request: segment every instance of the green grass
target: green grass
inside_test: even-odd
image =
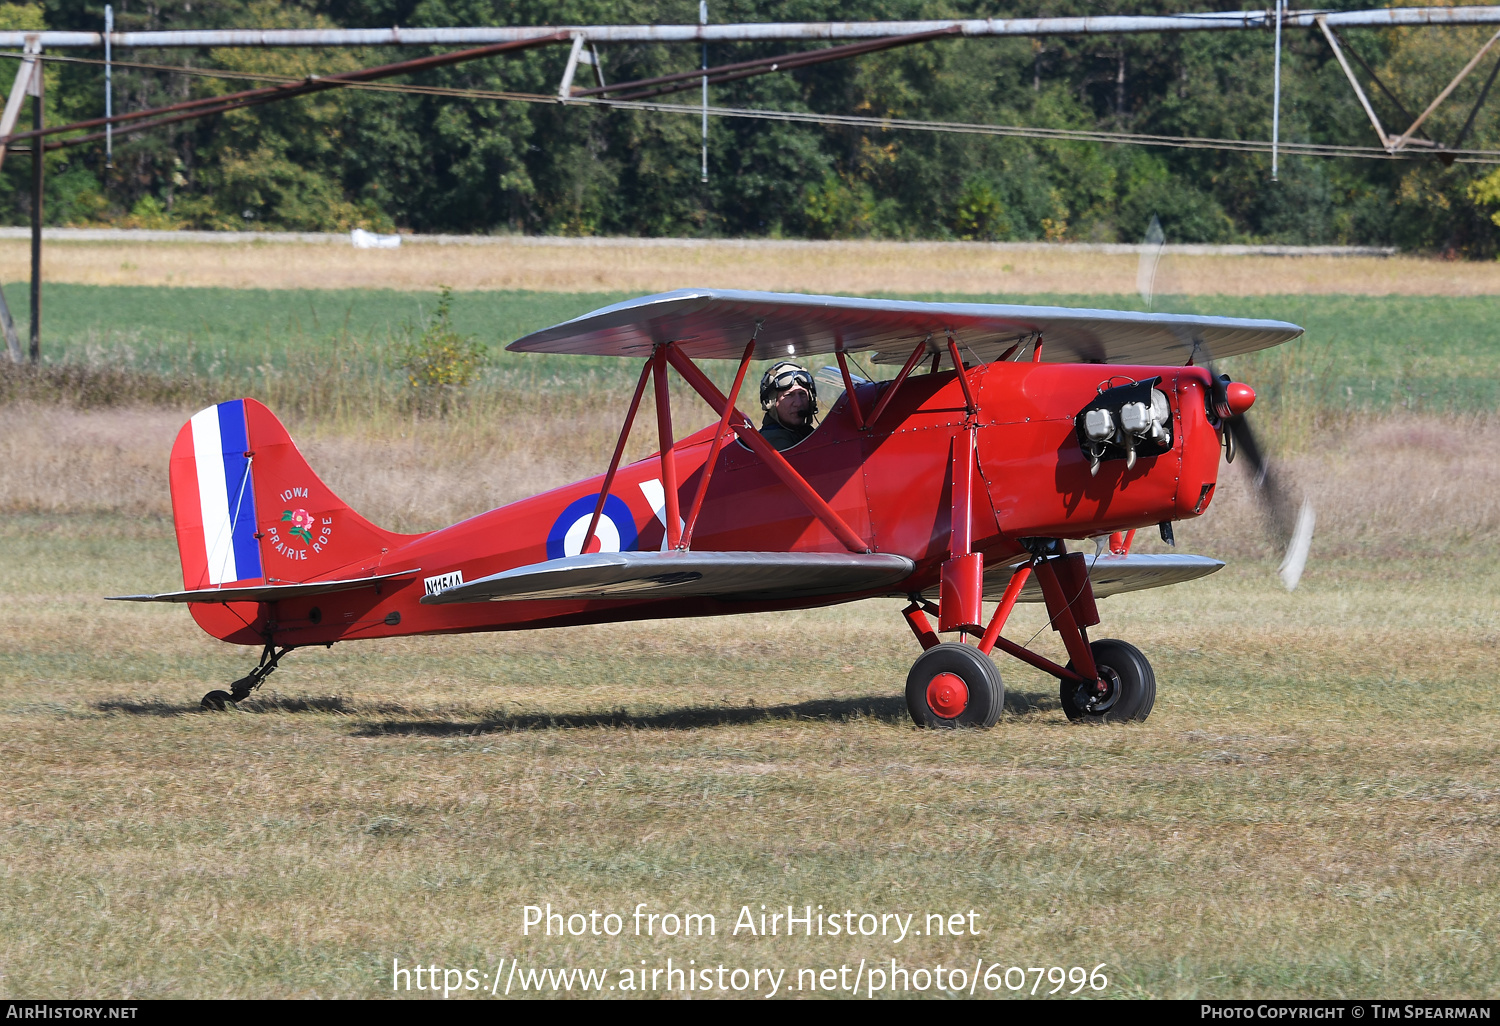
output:
[[[365,362],[378,372],[391,339],[433,310],[434,296],[427,292],[310,290],[295,291],[54,285],[44,286],[44,351],[49,360],[123,365],[154,373],[250,378],[315,364],[321,359]],[[1438,413],[1488,411],[1500,403],[1500,297],[1298,296],[1257,297],[1158,297],[1157,309],[1290,320],[1308,328],[1305,338],[1278,350],[1226,362],[1226,367],[1256,384],[1269,402],[1284,398],[1339,411],[1409,410]],[[616,293],[470,292],[456,295],[452,313],[457,330],[477,336],[493,349],[489,381],[544,391],[628,388],[637,373],[625,360],[505,354],[502,347],[516,337],[627,297]],[[915,296],[907,298],[1016,302],[1132,309],[1141,305],[1133,295]],[[25,289],[12,285],[7,294],[23,331],[28,315]]]
[[[1058,708],[1055,682],[1006,660],[1007,712],[990,733],[916,732],[898,699],[915,648],[891,601],[783,615],[367,643],[294,654],[243,712],[199,714],[197,696],[246,670],[252,653],[208,640],[181,609],[102,604],[98,598],[174,572],[170,524],[154,518],[13,516],[0,526],[0,571],[12,597],[0,647],[0,744],[8,794],[0,815],[0,996],[35,997],[378,996],[389,993],[391,959],[489,971],[503,957],[534,967],[705,965],[834,968],[896,957],[906,965],[1107,966],[1110,997],[1494,997],[1500,988],[1497,707],[1485,697],[1500,629],[1500,566],[1479,551],[1402,566],[1327,560],[1289,597],[1265,565],[1232,566],[1206,582],[1103,602],[1104,633],[1136,642],[1156,663],[1161,697],[1148,724],[1097,729],[1068,725]],[[978,911],[981,936],[884,941],[728,936],[737,909],[765,904],[899,912]],[[547,903],[568,910],[703,910],[719,917],[714,939],[522,937],[521,907]],[[1022,639],[1044,624],[1027,606],[1011,634]]]

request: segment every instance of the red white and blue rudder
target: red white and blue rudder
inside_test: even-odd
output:
[[[408,542],[411,537],[385,531],[368,522],[334,494],[310,468],[281,423],[263,404],[248,398],[222,402],[199,411],[179,432],[171,454],[171,486],[174,520],[186,589],[199,589],[244,582],[303,582],[340,574],[349,575],[377,567],[384,552]]]

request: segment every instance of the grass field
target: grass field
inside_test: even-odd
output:
[[[889,601],[790,615],[372,644],[294,655],[245,711],[210,717],[194,710],[201,692],[244,671],[248,654],[207,640],[179,610],[108,607],[97,596],[174,573],[169,524],[157,517],[19,516],[4,521],[0,565],[13,596],[0,663],[0,752],[8,769],[0,832],[0,992],[8,996],[374,996],[389,992],[391,960],[486,970],[503,957],[533,968],[683,964],[820,969],[896,957],[905,965],[1107,966],[1110,996],[1208,997],[1495,996],[1500,979],[1500,865],[1493,857],[1500,802],[1494,745],[1500,714],[1486,689],[1500,632],[1496,562],[1471,551],[1408,564],[1321,558],[1295,595],[1279,592],[1267,563],[1240,564],[1203,583],[1104,604],[1108,630],[1150,653],[1162,686],[1148,724],[1094,730],[1066,724],[1051,680],[1007,662],[1007,713],[990,733],[932,734],[912,729],[897,694],[915,648]],[[888,940],[730,936],[739,908],[793,904],[879,912],[979,912],[979,937]],[[715,938],[540,938],[519,933],[525,904],[573,910],[712,912]],[[1023,638],[1044,625],[1028,608],[1014,633]]]
[[[386,362],[392,339],[430,315],[436,303],[431,293],[382,290],[181,288],[52,284],[43,289],[45,352],[50,361],[124,366],[171,376],[191,375],[205,380],[204,395],[222,385],[264,394],[297,387],[291,378],[317,379],[333,373],[346,388],[363,378],[391,378]],[[1273,400],[1283,392],[1297,402],[1331,410],[1457,412],[1491,409],[1500,403],[1500,296],[1325,295],[1227,296],[1159,296],[1154,308],[1176,312],[1287,319],[1308,329],[1305,338],[1280,350],[1225,363]],[[490,386],[556,393],[629,392],[638,368],[620,360],[503,353],[503,345],[521,335],[626,298],[626,293],[468,292],[455,295],[453,324],[491,347]],[[949,299],[1142,309],[1140,296],[1095,293],[1003,294],[945,296]],[[7,289],[17,323],[25,325],[29,311],[24,288]],[[895,367],[867,367],[875,376],[892,376]],[[899,298],[936,299],[938,294],[909,293]]]
[[[954,294],[1135,293],[1139,258],[1133,251],[1106,253],[1084,247],[967,243],[745,241],[657,239],[540,238],[516,236],[485,239],[462,245],[408,244],[397,250],[353,250],[346,241],[317,244],[260,240],[245,242],[55,241],[44,245],[44,280],[79,284],[294,289],[300,288],[430,290],[444,284],[459,290],[532,290],[558,292],[656,292],[688,285],[847,294],[940,292]],[[1167,247],[1155,274],[1157,292],[1203,295],[1357,294],[1362,295],[1488,295],[1500,290],[1500,264],[1430,259],[1407,255],[1393,257],[1206,255]],[[29,276],[29,245],[24,240],[0,240],[0,281],[21,281]]]
[[[1095,729],[1067,724],[1053,680],[1006,659],[1007,709],[992,732],[926,733],[912,729],[899,694],[917,649],[891,600],[787,614],[344,645],[292,654],[257,697],[225,715],[198,712],[198,697],[247,671],[254,653],[209,640],[181,609],[103,603],[99,597],[180,585],[165,485],[165,454],[184,415],[235,383],[292,403],[289,424],[311,463],[354,508],[397,530],[428,529],[599,470],[607,458],[624,378],[609,362],[520,364],[501,356],[470,406],[441,421],[392,410],[381,346],[434,297],[421,291],[268,291],[54,284],[45,298],[51,345],[73,362],[134,363],[180,389],[160,406],[0,400],[0,574],[9,598],[0,636],[0,997],[380,996],[391,992],[392,961],[464,970],[610,969],[697,967],[783,970],[780,995],[814,996],[802,971],[866,967],[1104,967],[1107,997],[1500,997],[1500,706],[1492,696],[1500,629],[1500,422],[1490,415],[1500,360],[1491,298],[1406,295],[1177,297],[1172,307],[1286,318],[1309,326],[1305,344],[1241,363],[1285,475],[1319,506],[1319,530],[1301,587],[1283,593],[1240,467],[1227,468],[1209,515],[1177,527],[1183,549],[1232,558],[1225,571],[1192,585],[1105,600],[1098,634],[1136,643],[1155,663],[1160,697],[1148,723]],[[571,292],[459,293],[458,327],[496,343],[618,296]],[[907,939],[733,935],[740,910],[788,906],[915,915]],[[621,937],[523,937],[522,907],[549,903],[558,911],[623,915]],[[714,937],[632,936],[631,912],[643,901],[648,911],[714,914]],[[1023,607],[1007,634],[1062,657],[1037,608]],[[932,936],[925,916],[974,911],[976,936]],[[1026,298],[1129,307],[1126,297],[1096,294]],[[319,374],[348,384],[338,416],[319,407],[330,386]]]

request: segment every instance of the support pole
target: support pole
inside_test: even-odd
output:
[[[27,55],[20,63],[14,83],[7,97],[4,112],[0,116],[0,140],[10,135],[18,122],[25,97],[29,94],[29,87],[32,75],[39,71],[39,65],[34,56],[39,49],[33,37],[26,42],[24,51]],[[9,357],[13,363],[20,364],[25,358],[17,330],[2,288],[0,291],[0,328],[3,332]],[[0,163],[4,160],[8,147],[4,141],[0,141]]]
[[[594,510],[587,530],[581,543],[580,553],[588,553],[592,542],[608,495],[619,466],[645,387],[647,380],[653,369],[653,360],[647,359],[644,364],[640,377],[631,401]]]
[[[667,548],[678,549],[681,541],[681,525],[678,492],[678,486],[667,374],[667,358],[673,344],[668,343],[656,346],[653,353],[654,389],[658,427],[662,480],[664,490]]]
[[[702,149],[701,182],[708,182],[708,73],[708,56],[707,41],[702,44]],[[707,0],[700,0],[700,25],[706,26],[708,22],[708,7]]]
[[[113,18],[112,5],[105,5],[104,12],[105,106],[105,115],[107,119],[113,117],[112,92],[112,48]],[[112,144],[113,126],[111,122],[106,122],[106,169],[113,169]]]
[[[753,338],[747,345],[713,439],[709,454],[703,468],[702,477],[683,529],[680,547],[684,551],[691,549],[691,541],[723,443],[731,416],[754,352],[757,341]]]
[[[44,148],[39,137],[32,143],[32,210],[31,215],[30,362],[37,365],[40,359],[43,191],[44,185]],[[31,87],[34,131],[40,132],[44,126],[44,76],[38,67],[32,76]]]
[[[852,552],[865,553],[873,550],[749,422],[739,410],[732,408],[729,425],[746,445],[751,448],[829,531]],[[729,404],[710,379],[677,348],[667,346],[666,356],[684,379],[715,412],[721,414]]]
[[[1276,19],[1274,53],[1272,157],[1271,180],[1278,181],[1279,131],[1279,111],[1281,87],[1281,69],[1282,29],[1285,0],[1276,0]]]

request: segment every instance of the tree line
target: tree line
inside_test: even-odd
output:
[[[699,119],[682,115],[369,91],[338,90],[122,138],[106,168],[102,145],[59,151],[48,157],[46,223],[167,228],[390,231],[648,236],[1140,241],[1154,215],[1170,241],[1385,245],[1473,257],[1492,257],[1500,247],[1500,172],[1478,163],[1282,156],[1279,181],[1271,182],[1268,155],[726,119],[709,122],[709,181],[699,181]],[[1122,36],[942,40],[713,87],[712,104],[794,111],[1236,139],[1270,138],[1273,37],[1267,31]],[[334,27],[696,22],[698,4],[681,0],[117,0],[118,30],[254,27]],[[852,20],[1169,13],[1206,9],[1191,0],[1045,0],[1033,5],[959,0],[710,0],[712,21]],[[1489,35],[1484,28],[1350,30],[1344,36],[1397,98],[1364,83],[1386,125],[1405,125],[1397,106],[1420,111]],[[1285,33],[1281,137],[1287,141],[1371,146],[1374,135],[1328,46],[1315,29]],[[420,49],[133,50],[118,59],[259,74],[324,74],[418,56]],[[568,51],[551,47],[413,75],[400,81],[456,88],[555,94]],[[116,112],[247,88],[250,83],[118,67],[114,75]],[[104,74],[97,64],[59,63],[47,68],[50,124],[100,115]],[[698,67],[698,45],[618,44],[600,48],[608,80],[624,81]],[[0,28],[99,29],[104,6],[95,0],[0,4]],[[1496,59],[1490,56],[1426,125],[1430,139],[1455,139]],[[29,219],[28,162],[13,158],[0,175],[6,219],[19,224]],[[1463,146],[1500,149],[1499,95],[1479,110]],[[800,49],[794,43],[711,45],[711,65]]]

